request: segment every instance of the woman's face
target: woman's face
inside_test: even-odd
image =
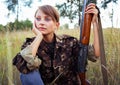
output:
[[[59,27],[59,23],[54,21],[53,20],[51,17],[45,14],[40,10],[38,10],[35,16],[35,25],[38,30],[44,35],[45,35],[49,34],[54,33],[55,30]]]

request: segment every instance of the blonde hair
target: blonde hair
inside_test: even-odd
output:
[[[53,7],[49,5],[42,5],[44,6],[39,6],[37,10],[36,11],[34,16],[36,17],[36,13],[40,10],[44,13],[49,16],[53,19],[53,21],[59,22],[59,16],[60,18],[58,11]]]

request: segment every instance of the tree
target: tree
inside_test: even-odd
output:
[[[73,19],[78,17],[79,15],[80,17],[80,12],[82,9],[82,1],[78,0],[73,0],[75,1],[71,0],[68,0],[62,4],[57,4],[56,6],[60,12],[60,16],[64,17],[68,17],[71,22],[73,21]]]
[[[1,24],[0,25],[0,31],[3,31],[4,26]]]
[[[69,29],[69,25],[67,23],[63,25],[63,29]]]
[[[21,6],[25,6],[25,7],[28,6],[28,7],[31,7],[31,4],[32,4],[33,0],[5,0],[5,3],[7,5],[7,8],[9,10],[8,17],[9,17],[11,13],[15,13],[16,14],[16,20],[17,20],[16,23],[18,23],[18,18],[19,18],[19,11],[21,8],[20,8]],[[17,26],[19,26],[17,25]],[[18,27],[17,28],[18,28]]]
[[[60,15],[63,17],[68,17],[71,22],[72,22],[74,18],[79,18],[80,21],[80,12],[82,11],[82,7],[83,3],[84,0],[65,0],[67,1],[61,4],[56,4],[56,6],[60,12]],[[106,0],[108,1],[105,0],[101,1],[102,6],[100,7],[107,8],[108,3],[113,2],[113,3],[117,3],[118,0]],[[96,0],[87,0],[90,2],[96,3]]]
[[[108,4],[112,2],[112,3],[116,3],[116,5],[118,0],[104,0],[102,1],[101,2],[102,6],[101,7],[105,9],[107,8]]]
[[[27,7],[25,6],[31,7],[31,5],[33,1],[34,0],[5,0],[5,4],[6,4],[9,11],[8,15],[9,17],[10,13],[16,13],[16,18],[18,21],[20,7],[21,5]]]
[[[119,0],[106,0],[108,1],[104,0],[106,1],[101,1],[102,6],[101,7],[105,9],[107,8],[109,3],[113,3],[117,4],[117,1]],[[112,27],[113,29],[113,16],[114,14],[113,5],[111,10],[113,11],[109,14],[109,18],[111,19]]]

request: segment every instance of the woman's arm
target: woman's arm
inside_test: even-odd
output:
[[[93,30],[94,36],[94,40],[93,44],[95,52],[95,56],[99,57],[100,55],[99,40],[98,32],[98,28],[97,24],[98,26],[98,21],[94,21],[96,22],[93,22]],[[97,18],[96,17],[96,19],[97,19]]]
[[[35,56],[36,56],[37,51],[41,41],[42,41],[42,35],[40,34],[39,33],[31,44],[30,47],[31,45],[32,55]]]
[[[36,38],[34,40],[31,44],[30,47],[31,45],[32,51],[32,55],[35,56],[36,56],[37,51],[40,44],[43,38],[43,37],[39,30],[35,27],[35,23],[34,22],[32,31],[36,34]]]
[[[28,63],[27,66],[29,69],[33,69],[37,67],[39,67],[39,66],[41,63],[41,61],[36,55],[38,48],[42,40],[42,34],[41,34],[39,30],[38,32],[38,29],[34,27],[34,26],[33,24],[33,29],[32,30],[36,35],[35,39],[31,42],[32,43],[26,46],[24,46],[26,47],[22,49],[20,53],[21,55],[27,62]]]
[[[96,57],[100,56],[100,52],[99,43],[98,30],[98,9],[97,9],[95,4],[92,3],[88,5],[86,9],[86,13],[92,13],[93,14],[92,23],[93,27],[94,39],[93,43],[95,54],[95,56],[98,56]]]

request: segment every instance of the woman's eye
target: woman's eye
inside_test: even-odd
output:
[[[36,18],[37,21],[40,21],[42,19],[40,18]]]
[[[45,21],[50,21],[52,19],[50,18],[45,18]]]
[[[49,21],[52,19],[47,17],[43,19],[48,22]],[[39,18],[36,18],[37,21],[41,21],[41,18],[37,17]]]

